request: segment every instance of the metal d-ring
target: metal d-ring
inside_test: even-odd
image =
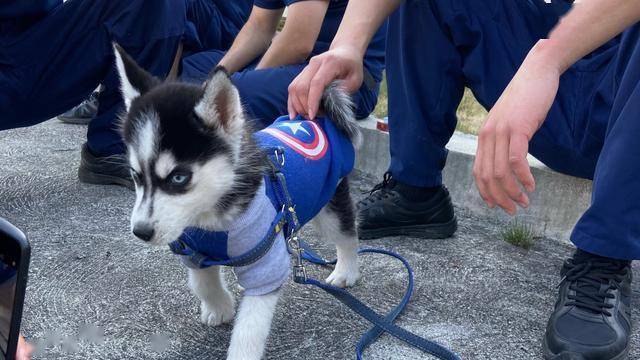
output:
[[[284,153],[281,149],[277,148],[274,152],[277,163],[282,167],[285,163],[285,158]]]

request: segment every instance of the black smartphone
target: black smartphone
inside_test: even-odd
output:
[[[14,360],[18,342],[20,326],[30,258],[30,247],[26,237],[21,231],[4,219],[0,218],[0,360]]]

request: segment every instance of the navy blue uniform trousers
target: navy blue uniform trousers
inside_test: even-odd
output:
[[[529,51],[539,38],[544,38],[571,5],[558,0],[548,5],[542,0],[407,0],[390,18],[387,42],[387,73],[389,89],[389,117],[391,162],[390,171],[397,180],[415,186],[440,186],[447,153],[445,147],[456,127],[456,111],[466,85],[486,109],[495,103]],[[592,205],[577,224],[571,237],[575,245],[584,250],[605,256],[623,259],[640,259],[640,147],[636,144],[640,136],[640,55],[637,46],[639,36],[637,27],[608,43],[575,65],[562,76],[558,95],[545,122],[530,142],[530,153],[554,170],[571,175],[594,180]]]
[[[111,155],[124,151],[117,127],[116,116],[123,108],[117,72],[115,68],[111,43],[118,42],[146,69],[156,76],[164,77],[170,69],[180,41],[184,40],[186,52],[228,47],[245,19],[240,16],[232,21],[221,14],[212,0],[70,0],[58,6],[43,18],[27,27],[0,25],[0,130],[33,125],[51,118],[79,103],[101,83],[103,87],[97,116],[90,124],[88,130],[88,143],[91,150],[100,155]],[[245,0],[247,17],[251,5]]]
[[[255,120],[255,124],[259,129],[271,125],[274,120],[280,116],[287,113],[288,86],[309,62],[266,69],[255,70],[258,60],[245,69],[232,75],[232,81],[239,91],[244,108],[250,117]],[[202,82],[207,79],[208,74],[224,56],[225,51],[206,51],[183,58],[181,80],[192,82]],[[356,110],[356,117],[360,119],[367,117],[375,108],[379,91],[379,85],[377,81],[375,86],[370,87],[365,84],[352,96]]]

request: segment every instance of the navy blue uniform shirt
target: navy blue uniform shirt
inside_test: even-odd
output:
[[[341,22],[349,0],[330,0],[328,9],[326,14],[317,40],[311,55],[312,56],[320,54],[328,50]],[[365,54],[364,64],[375,80],[381,81],[384,68],[386,25],[386,21],[374,36]],[[253,5],[265,9],[280,9],[303,0],[255,0]]]

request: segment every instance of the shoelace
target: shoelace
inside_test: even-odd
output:
[[[566,263],[567,270],[560,284],[566,281],[570,282],[569,289],[575,291],[575,294],[568,295],[569,301],[564,305],[569,306],[575,306],[592,312],[597,314],[612,315],[608,310],[615,306],[604,302],[609,298],[615,297],[610,290],[620,289],[624,277],[629,270],[627,264],[621,261],[593,259],[582,262],[576,262],[573,258]]]
[[[389,192],[388,190],[393,187],[395,183],[390,172],[386,172],[383,176],[383,181],[375,185],[369,192],[369,196],[360,202],[367,203],[373,203],[382,199],[388,196]]]

